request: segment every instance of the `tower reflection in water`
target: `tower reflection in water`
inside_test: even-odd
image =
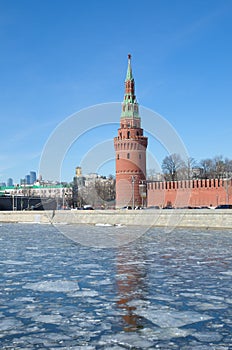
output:
[[[139,329],[143,328],[143,321],[140,317],[135,314],[136,307],[136,303],[140,300],[144,300],[146,296],[146,287],[145,283],[146,279],[146,266],[144,254],[137,246],[135,250],[131,245],[126,247],[120,247],[117,257],[117,270],[116,281],[118,293],[118,300],[117,302],[118,308],[122,310],[122,316],[124,325],[123,329],[128,332],[135,331]]]

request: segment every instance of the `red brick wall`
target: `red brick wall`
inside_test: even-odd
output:
[[[201,180],[194,180],[163,182],[152,182],[148,183],[147,188],[147,206],[157,205],[161,207],[165,206],[169,204],[175,207],[198,206],[216,206],[222,204],[232,204],[232,180],[205,179]]]

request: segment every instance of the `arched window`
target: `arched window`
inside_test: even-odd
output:
[[[130,159],[130,153],[127,153],[127,159]]]
[[[117,158],[119,161],[119,154],[117,154]]]
[[[130,136],[130,131],[128,131],[127,133],[127,137],[129,140]]]

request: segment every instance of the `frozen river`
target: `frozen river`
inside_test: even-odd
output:
[[[1,224],[0,232],[0,349],[87,349],[142,349],[221,350],[232,349],[232,231],[208,231],[177,229],[169,233],[162,229],[152,228],[138,239],[117,248],[105,248],[85,246],[71,240],[61,233],[53,225],[25,224]],[[75,226],[75,230],[84,236],[88,230],[88,239],[91,240],[91,233],[111,230],[111,236],[117,228],[113,227]],[[121,228],[121,234],[127,234],[128,228]]]

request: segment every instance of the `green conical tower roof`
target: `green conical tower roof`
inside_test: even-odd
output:
[[[125,87],[124,100],[122,106],[121,120],[122,119],[140,119],[139,112],[138,104],[136,100],[135,91],[135,86],[131,65],[131,54],[128,54],[128,64],[125,83]]]
[[[131,66],[131,54],[128,54],[128,65],[126,77],[126,81],[131,80],[133,80],[133,78]]]

